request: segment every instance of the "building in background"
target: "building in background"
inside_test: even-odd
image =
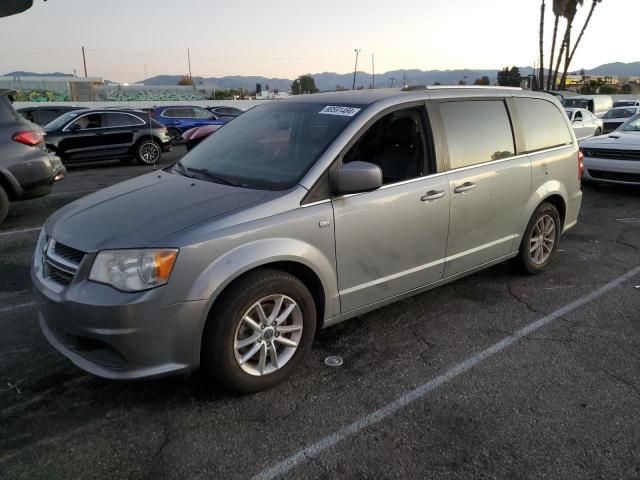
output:
[[[39,102],[50,102],[73,101],[77,102],[88,101],[95,101],[96,89],[104,84],[102,78],[98,77],[93,77],[85,78],[70,76],[0,76],[0,88],[4,89],[8,89],[16,91],[16,101]]]

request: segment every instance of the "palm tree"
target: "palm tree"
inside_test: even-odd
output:
[[[552,7],[555,18],[551,51],[550,55],[549,74],[547,81],[547,89],[550,90],[555,87],[555,82],[552,86],[552,80],[554,69],[554,57],[555,53],[557,36],[559,21],[560,18],[563,14],[566,8],[567,0],[553,0],[553,7]]]
[[[565,66],[565,72],[569,68],[576,50],[592,17],[594,11],[597,5],[603,1],[601,0],[592,0],[592,4],[588,15],[583,26],[579,35],[569,55],[567,62]],[[566,81],[566,74],[565,76],[565,83]]]
[[[542,0],[541,7],[539,37],[540,66],[538,80],[538,90],[542,90],[544,87],[544,17],[546,5],[545,4],[545,0]],[[535,71],[534,74],[535,77]]]
[[[569,66],[569,59],[571,43],[571,34],[573,23],[578,7],[584,5],[584,0],[569,0],[567,4],[567,11],[564,13],[567,20],[567,27],[565,33],[565,61],[563,73],[560,82],[560,89],[564,89],[566,83],[566,79]]]

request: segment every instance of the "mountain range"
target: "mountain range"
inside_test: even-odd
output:
[[[391,71],[375,75],[375,86],[379,87],[392,85],[399,86],[405,82],[410,85],[430,85],[437,82],[444,85],[449,84],[457,84],[462,80],[471,85],[475,80],[483,76],[487,76],[493,85],[497,80],[498,69],[421,70],[417,69],[404,69]],[[292,79],[278,78],[269,78],[261,76],[240,76],[206,77],[197,76],[192,78],[197,87],[223,89],[238,89],[255,90],[258,83],[265,89],[285,91],[290,91]],[[606,64],[584,71],[588,75],[607,75],[623,77],[634,76],[640,76],[640,62],[624,63],[618,62]],[[351,88],[353,84],[353,72],[341,74],[330,72],[310,74],[314,79],[317,87],[321,90],[333,90],[337,87]],[[136,82],[147,86],[174,85],[181,79],[183,75],[159,75]],[[356,86],[361,86],[367,88],[372,85],[373,79],[370,72],[357,71]],[[57,72],[53,74],[40,74],[28,72],[11,72],[3,76],[72,76]],[[520,71],[523,77],[532,73],[533,67],[520,67]]]

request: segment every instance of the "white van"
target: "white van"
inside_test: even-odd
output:
[[[582,95],[577,97],[564,98],[562,101],[563,106],[567,108],[583,108],[590,111],[600,119],[603,115],[613,107],[613,100],[611,96],[607,95]]]

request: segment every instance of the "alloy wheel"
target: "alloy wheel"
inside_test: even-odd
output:
[[[143,144],[140,148],[139,152],[141,160],[145,163],[149,164],[153,163],[157,161],[159,157],[161,152],[159,147],[156,143],[152,142],[148,142]]]
[[[549,215],[544,215],[539,218],[532,230],[530,241],[530,253],[532,262],[537,265],[542,265],[548,260],[554,248],[556,237],[556,227],[554,219]]]

